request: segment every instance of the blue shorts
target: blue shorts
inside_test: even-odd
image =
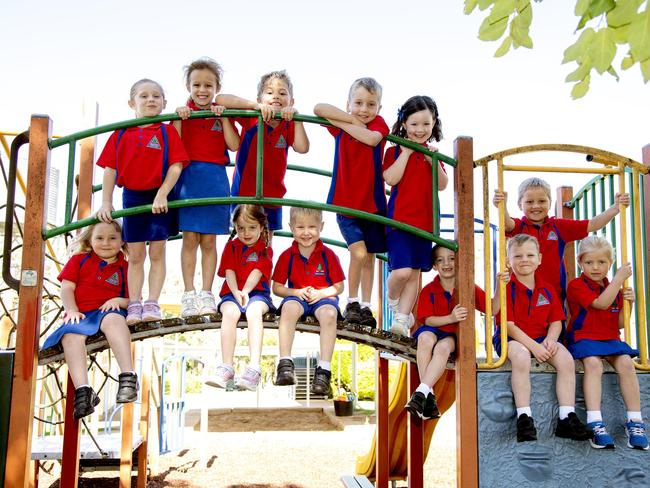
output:
[[[192,161],[182,172],[177,186],[178,190],[177,199],[184,199],[218,197],[230,197],[230,189],[225,165],[206,162]],[[214,205],[178,208],[179,227],[181,230],[205,234],[229,234],[230,224],[230,205]]]
[[[65,322],[47,338],[42,347],[44,349],[58,345],[62,338],[66,334],[79,334],[89,336],[96,334],[99,330],[104,317],[110,314],[118,314],[125,318],[127,314],[126,310],[121,309],[118,311],[112,310],[104,312],[98,309],[88,312],[84,312],[85,318],[76,323]]]
[[[497,328],[497,332],[494,335],[492,339],[493,344],[495,352],[500,356],[501,354],[501,347],[500,334]],[[534,339],[536,342],[541,344],[546,338],[546,336],[542,336]],[[507,338],[508,342],[514,341],[515,340],[508,336]]]
[[[362,241],[365,243],[367,252],[372,253],[381,253],[386,252],[387,248],[386,239],[386,231],[384,225],[359,218],[348,217],[343,215],[337,214],[337,222],[341,233],[348,246],[357,242]]]
[[[286,302],[291,301],[296,301],[302,306],[303,310],[303,314],[299,320],[304,321],[307,316],[314,316],[317,309],[321,307],[326,305],[330,305],[334,307],[337,311],[339,319],[343,319],[338,305],[338,297],[332,298],[325,298],[318,301],[312,304],[299,298],[294,296],[290,296],[283,299],[282,303],[281,303],[277,313],[280,314],[283,306]]]
[[[453,337],[456,341],[456,334],[452,332],[449,332],[441,330],[439,328],[426,325],[422,325],[413,333],[412,337],[417,339],[421,333],[427,332],[431,332],[436,336],[438,340],[442,339],[446,337]]]
[[[394,229],[389,229],[387,236],[389,270],[394,270],[404,268],[419,269],[425,272],[432,270],[432,255],[433,243],[430,241],[406,232]]]
[[[151,211],[131,216],[127,216],[123,218],[122,238],[126,242],[166,241],[170,237],[178,234],[178,213],[176,209],[169,209],[167,213],[153,214]],[[152,204],[159,189],[141,191],[131,190],[123,188],[122,200],[124,209],[130,208],[142,205]],[[171,192],[169,200],[173,199]]]
[[[599,340],[583,339],[569,345],[568,348],[574,359],[582,359],[586,357],[595,356],[603,357],[608,356],[627,355],[634,357],[639,355],[639,351],[630,347],[627,343],[619,340]]]
[[[275,307],[273,303],[269,292],[253,291],[249,293],[249,301],[246,307],[242,307],[235,298],[231,292],[221,297],[218,309],[220,310],[222,305],[227,302],[231,302],[238,306],[239,310],[243,315],[246,311],[247,307],[251,304],[255,302],[262,302],[268,305],[269,312],[275,312]]]

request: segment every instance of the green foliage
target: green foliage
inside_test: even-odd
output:
[[[588,92],[592,70],[599,74],[608,73],[619,80],[614,64],[620,47],[622,55],[620,66],[622,70],[626,70],[638,63],[645,83],[650,80],[650,0],[576,0],[574,12],[579,19],[575,33],[580,32],[578,40],[564,51],[563,63],[576,63],[577,67],[566,77],[566,81],[575,83],[571,92],[573,99],[581,98]],[[494,57],[502,57],[512,48],[516,49],[520,47],[532,48],[533,42],[530,36],[530,27],[533,19],[531,0],[464,0],[464,13],[469,15],[478,7],[482,12],[491,6],[489,15],[484,19],[479,29],[479,38],[488,42],[503,39]]]
[[[373,348],[363,345],[359,345],[357,349],[357,379],[358,391],[354,392],[359,400],[374,400],[375,388],[375,353]],[[351,351],[335,351],[332,361],[332,391],[335,392],[338,385],[339,363],[339,354],[340,357],[341,387],[352,392],[352,366]]]

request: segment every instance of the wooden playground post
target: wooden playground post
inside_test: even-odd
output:
[[[424,423],[419,417],[408,413],[408,431],[407,435],[408,447],[408,488],[424,488],[423,472],[424,456]],[[409,363],[408,367],[407,394],[407,401],[420,383],[420,379],[416,363]]]
[[[458,329],[458,338],[456,366],[457,431],[457,486],[464,488],[478,487],[478,454],[476,353],[475,340],[475,315],[471,312]],[[473,142],[471,137],[459,137],[454,142],[454,156],[458,163],[454,175],[455,238],[458,245],[456,273],[458,301],[471,311],[475,309],[474,289],[475,285],[474,270],[475,266],[474,243],[474,220],[473,181],[474,175]]]
[[[142,363],[141,372],[141,400],[140,423],[140,434],[142,437],[142,443],[138,449],[138,469],[137,488],[145,488],[147,483],[147,468],[148,456],[149,434],[150,402],[152,360],[153,350],[150,343],[143,343]]]
[[[33,427],[33,414],[35,395],[35,381],[37,367],[40,329],[45,248],[42,232],[46,221],[47,199],[47,177],[49,173],[50,157],[48,142],[51,135],[51,120],[45,115],[33,115],[31,119],[28,167],[28,189],[26,198],[18,314],[16,338],[8,444],[12,448],[7,451],[5,478],[5,488],[23,488],[30,479],[31,444]]]
[[[375,488],[388,488],[390,472],[389,431],[389,407],[388,403],[389,387],[389,373],[388,360],[377,354],[377,396],[376,421],[377,425],[376,446],[376,461],[375,465],[376,479]],[[385,263],[382,261],[378,267],[378,291],[380,299],[380,305],[382,305],[383,287],[383,275]],[[379,306],[380,311],[377,324],[383,324],[383,319],[382,306]]]
[[[555,213],[557,218],[574,219],[574,214],[573,209],[564,205],[564,203],[569,202],[573,199],[573,188],[568,186],[562,186],[557,188],[556,199],[556,208]],[[573,241],[566,244],[564,255],[565,265],[567,276],[567,283],[576,277],[575,248],[575,244]]]

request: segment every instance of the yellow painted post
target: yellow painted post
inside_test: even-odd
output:
[[[485,314],[485,329],[486,367],[492,367],[493,363],[493,355],[492,332],[493,328],[492,305],[490,297],[492,296],[491,267],[492,258],[491,254],[492,244],[492,235],[490,231],[489,202],[489,180],[488,167],[487,164],[482,166],[483,191],[483,238],[484,260],[484,273],[485,281],[484,286],[486,295]]]
[[[633,171],[633,186],[634,200],[633,204],[634,212],[632,216],[634,233],[633,234],[636,241],[634,261],[635,274],[636,280],[634,284],[637,298],[636,303],[637,311],[637,315],[640,321],[645,322],[646,312],[646,294],[644,291],[644,278],[643,255],[641,236],[642,236],[641,213],[642,204],[639,171],[635,168]],[[644,367],[648,368],[648,360],[647,337],[645,328],[641,324],[637,324],[639,333],[637,339],[637,344],[640,354],[640,364]]]
[[[506,287],[504,281],[499,281],[500,293],[500,331],[501,355],[494,367],[503,365],[507,358],[508,349],[507,332]],[[505,218],[506,202],[499,204],[499,271],[505,271],[507,268],[506,255]],[[497,171],[498,187],[500,191],[504,192],[504,171],[503,158],[497,159]]]
[[[628,262],[628,251],[627,247],[628,243],[627,226],[627,215],[625,206],[621,205],[619,206],[620,214],[619,218],[620,222],[620,231],[621,237],[620,241],[621,261],[621,265]],[[624,338],[627,343],[631,345],[630,322],[630,305],[627,300],[623,300],[624,328]],[[621,162],[618,167],[619,174],[618,172],[619,193],[622,194],[626,192],[625,183],[625,164]],[[628,280],[625,280],[623,287],[628,287]]]

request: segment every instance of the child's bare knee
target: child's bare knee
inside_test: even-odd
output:
[[[165,259],[165,242],[154,242],[150,244],[149,251],[149,257],[152,262],[159,262]]]
[[[183,232],[183,241],[182,243],[184,248],[195,249],[199,244],[200,238],[200,234],[192,232]]]
[[[327,327],[336,326],[337,318],[338,318],[338,314],[337,310],[330,306],[322,307],[319,311],[318,315],[319,323],[323,326]]]
[[[365,264],[365,261],[368,255],[368,253],[365,246],[356,246],[352,245],[349,249],[351,257],[351,260]]]
[[[633,362],[630,356],[620,356],[615,363],[615,369],[618,374],[625,375],[636,375],[636,370]]]
[[[583,364],[585,372],[586,373],[598,374],[602,374],[603,370],[602,360],[598,357],[587,357],[583,359]]]
[[[203,253],[212,252],[216,253],[216,235],[206,234],[208,235],[201,235],[200,240],[200,248]]]

